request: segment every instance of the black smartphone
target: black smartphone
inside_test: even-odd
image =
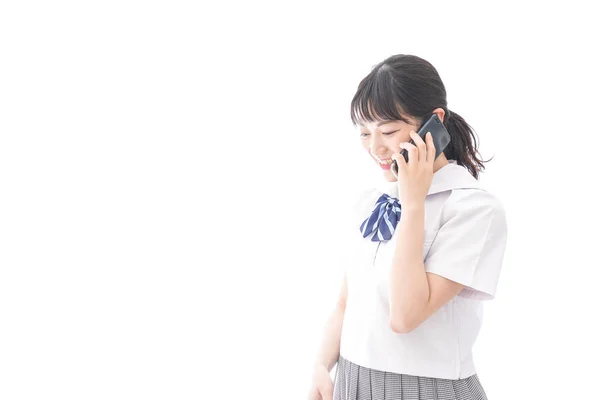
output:
[[[450,135],[437,115],[434,112],[431,117],[422,124],[417,133],[426,142],[425,136],[427,132],[431,132],[432,137],[436,152],[434,160],[441,154],[450,142]],[[394,160],[391,165],[391,170],[394,175],[398,177],[397,173],[398,169],[396,161]],[[401,153],[407,162],[409,159],[407,149],[402,149]],[[409,143],[414,144],[414,140],[411,139]]]

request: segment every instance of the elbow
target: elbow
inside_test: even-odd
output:
[[[346,306],[346,299],[339,299],[336,304],[336,310],[340,311],[343,313],[345,312]]]
[[[415,329],[414,328],[411,324],[407,323],[407,321],[390,318],[389,323],[390,327],[394,333],[408,333]]]

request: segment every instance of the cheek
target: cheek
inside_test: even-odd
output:
[[[394,145],[396,149],[400,149],[399,144],[405,142],[410,142],[411,138],[410,133],[406,133],[406,134],[403,133],[402,135],[398,135],[398,136],[394,141]]]
[[[408,129],[404,129],[400,132],[398,132],[397,138],[398,142],[407,141],[409,141],[411,137],[410,138],[410,134],[411,128],[406,128]]]

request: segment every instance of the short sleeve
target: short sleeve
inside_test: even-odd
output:
[[[441,217],[441,225],[432,243],[424,262],[426,272],[431,272],[466,286],[458,295],[465,298],[483,300],[492,300],[495,296],[496,289],[503,261],[507,238],[507,225],[504,207],[492,194],[482,190],[455,190],[449,197],[443,207]]]

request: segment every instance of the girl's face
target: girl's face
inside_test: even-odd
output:
[[[408,116],[409,123],[398,120],[381,120],[373,122],[363,122],[360,126],[360,136],[363,147],[381,170],[385,179],[390,182],[397,181],[397,179],[390,169],[393,153],[403,150],[398,146],[402,142],[410,142],[411,138],[410,133],[411,130],[417,131],[420,125],[418,121]],[[448,162],[443,153],[434,161],[434,172]],[[443,122],[444,113],[443,109],[439,108],[434,111],[440,118]]]
[[[408,142],[411,140],[410,133],[411,130],[417,131],[418,127],[417,122],[412,119],[410,124],[400,120],[388,121],[365,122],[360,125],[360,136],[363,148],[368,152],[370,156],[382,171],[386,180],[391,182],[397,180],[390,168],[393,153],[399,152],[402,150],[398,145],[403,142]]]

